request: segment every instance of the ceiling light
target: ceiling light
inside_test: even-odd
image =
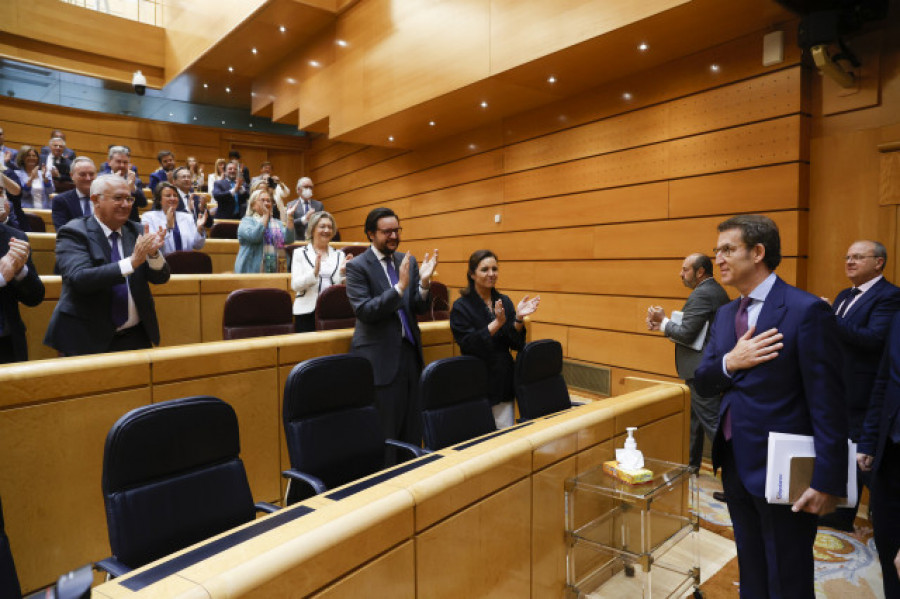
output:
[[[226,121],[222,120],[221,123],[223,125],[227,124],[226,123]]]
[[[483,108],[487,108],[488,106],[488,105],[487,101],[482,101],[480,104],[481,107]]]
[[[628,92],[626,92],[622,94],[622,98],[627,101],[630,101],[632,98],[632,94]]]
[[[294,84],[296,84],[296,80],[294,78],[290,77],[288,77],[287,79],[286,77],[286,82],[293,85]]]
[[[174,113],[170,112],[169,115],[169,117],[173,117],[174,115]]]
[[[226,94],[227,93],[231,93],[231,88],[229,87],[225,87]]]
[[[203,83],[203,87],[206,88],[208,88],[208,83]]]
[[[394,141],[394,137],[393,136],[389,136],[388,139],[389,142],[393,142]]]
[[[284,25],[280,25],[282,26],[279,26],[279,30],[281,33],[285,33],[286,32],[286,28]]]
[[[476,144],[472,143],[468,145],[468,147],[470,150],[474,150],[478,148],[477,147]]]
[[[429,121],[428,125],[434,127],[436,125],[435,121],[431,120],[433,121]]]
[[[199,118],[196,116],[194,116],[193,119],[195,121]]]
[[[253,123],[250,123],[249,126],[251,128],[253,127]]]
[[[315,60],[310,60],[309,63],[310,66],[317,68],[321,66],[319,62]]]
[[[257,48],[253,47],[251,50],[252,54],[256,55],[258,52]]]
[[[255,92],[251,92],[251,97],[256,97],[256,96]]]
[[[720,68],[718,64],[713,64],[711,65],[710,66],[710,71],[716,73],[714,72],[718,72],[720,69]]]
[[[348,46],[348,42],[342,39],[338,39],[337,41],[336,39],[336,44],[342,47],[346,47]]]
[[[231,73],[235,72],[233,66],[228,66],[228,68],[227,70]]]
[[[552,75],[548,77],[547,82],[551,84],[554,84],[556,81],[556,77]]]
[[[638,45],[639,52],[640,51],[645,51],[649,49],[649,45],[647,43],[643,42]]]

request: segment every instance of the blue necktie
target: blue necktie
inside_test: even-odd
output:
[[[408,315],[404,307],[401,305],[398,314],[402,323],[404,336],[409,342],[415,346],[416,344],[410,329]],[[393,286],[398,283],[398,274],[392,260],[392,256],[388,256],[384,258],[386,264],[386,268],[390,283]]]
[[[183,248],[183,244],[181,235],[176,222],[176,223],[173,229],[173,235],[175,247],[176,251],[181,251]]]
[[[83,216],[87,216],[91,214],[90,205],[90,200],[88,196],[81,197],[81,204],[82,208]]]
[[[740,299],[739,309],[735,317],[735,330],[736,336],[739,340],[749,330],[748,308],[752,301],[751,297],[744,297]],[[732,421],[730,407],[725,413],[723,421],[723,434],[726,441],[730,440],[732,436]]]
[[[127,281],[112,286],[111,316],[113,324],[117,329],[128,320],[128,296]],[[111,244],[111,262],[115,264],[122,259],[119,251],[117,242],[120,235],[118,232],[112,232],[109,237]]]

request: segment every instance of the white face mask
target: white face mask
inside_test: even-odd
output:
[[[313,195],[312,189],[308,188],[303,188],[301,191],[301,196],[305,199],[310,199]]]

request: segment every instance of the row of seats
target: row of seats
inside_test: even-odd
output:
[[[292,296],[287,290],[271,288],[236,289],[226,298],[223,315],[223,336],[225,340],[294,333]],[[355,327],[356,320],[354,312],[347,296],[345,284],[329,286],[318,296],[315,311],[316,331]],[[431,304],[428,311],[416,316],[420,322],[449,319],[449,299],[447,286],[434,280],[431,286]]]

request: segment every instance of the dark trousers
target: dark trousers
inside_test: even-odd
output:
[[[770,505],[764,498],[751,495],[740,480],[735,464],[732,443],[727,441],[724,445],[722,472],[722,479],[735,536],[740,574],[740,598],[745,599],[814,599],[814,566],[813,549],[817,527],[817,516],[806,512],[792,513],[790,505]]]
[[[309,312],[311,313],[294,315],[295,332],[299,333],[304,332],[315,332],[315,312]]]
[[[152,348],[152,344],[142,324],[139,323],[134,326],[116,333],[111,342],[108,352],[116,352]]]
[[[884,592],[886,599],[900,599],[900,580],[894,562],[900,548],[900,445],[887,441],[878,472],[872,472],[870,491],[874,538],[882,568]]]
[[[0,337],[0,364],[12,363],[12,362],[16,361],[13,347],[12,338],[11,336],[6,336],[4,337]]]
[[[375,391],[376,404],[385,438],[392,438],[421,446],[422,432],[421,411],[418,398],[419,366],[416,351],[411,344],[404,340],[399,348],[400,356],[398,371],[393,381],[387,385],[376,386]],[[395,463],[392,459],[389,463]]]
[[[699,469],[702,461],[704,439],[704,435],[709,438],[711,444],[715,440],[718,423],[719,409],[721,401],[721,396],[710,398],[699,395],[693,385],[693,379],[685,382],[689,387],[691,394],[690,441],[689,454],[689,465],[695,469]]]

